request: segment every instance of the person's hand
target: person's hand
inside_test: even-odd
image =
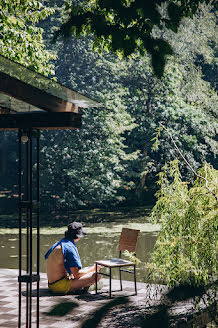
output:
[[[68,279],[74,279],[74,275],[71,273],[72,274],[68,275]]]

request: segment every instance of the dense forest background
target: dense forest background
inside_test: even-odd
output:
[[[43,29],[44,44],[51,54],[50,60],[53,64],[57,81],[102,103],[103,107],[83,110],[83,125],[80,131],[47,131],[41,133],[41,188],[42,210],[49,211],[54,208],[59,209],[78,209],[99,207],[104,208],[112,208],[118,206],[136,206],[150,204],[155,200],[154,195],[157,189],[157,175],[165,163],[179,157],[167,132],[163,131],[160,136],[158,150],[153,150],[154,138],[160,125],[164,125],[172,135],[178,147],[194,169],[198,169],[206,161],[217,169],[217,129],[217,52],[216,13],[204,4],[193,19],[184,19],[177,34],[164,30],[155,30],[154,34],[170,42],[174,50],[174,54],[168,58],[163,78],[158,79],[153,72],[149,55],[139,56],[134,59],[119,58],[113,54],[104,52],[93,52],[94,43],[91,35],[78,39],[71,37],[67,39],[60,36],[54,44],[53,39],[54,33],[66,18],[68,12],[67,1],[52,1],[53,10],[50,11],[50,16],[36,24]],[[17,134],[12,132],[2,132],[0,142],[0,174],[1,212],[12,211],[17,188]],[[181,160],[180,168],[184,180],[192,182],[192,173]],[[44,73],[43,66],[37,70],[54,78],[44,62]],[[51,6],[50,1],[45,1],[46,6]]]

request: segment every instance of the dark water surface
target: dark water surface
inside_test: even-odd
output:
[[[145,268],[144,263],[149,260],[149,257],[156,241],[159,227],[146,222],[144,218],[136,221],[129,220],[127,223],[121,222],[91,224],[86,227],[88,234],[76,244],[79,251],[83,266],[88,266],[94,264],[94,261],[104,259],[116,257],[118,256],[117,245],[122,227],[126,227],[140,229],[140,233],[137,246],[137,257],[143,262],[138,266],[137,273],[137,280],[143,282],[145,274],[144,275]],[[17,229],[1,229],[0,234],[0,267],[16,269],[18,268],[18,233]],[[66,227],[62,228],[41,228],[40,233],[40,271],[45,273],[45,264],[44,255],[51,245],[63,237]],[[33,233],[33,271],[36,271],[36,235]],[[23,234],[22,244],[23,246],[23,253],[26,254],[26,235]],[[26,256],[23,255],[22,265],[24,270],[26,267]],[[132,275],[125,274],[124,279],[128,280],[132,280]],[[118,278],[118,272],[114,271],[114,278]]]

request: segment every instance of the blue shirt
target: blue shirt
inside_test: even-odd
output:
[[[57,246],[61,245],[64,259],[64,266],[66,270],[70,275],[71,273],[70,267],[78,267],[80,270],[82,267],[81,260],[76,246],[74,242],[65,238],[64,238],[54,244],[48,251],[45,255],[45,259],[47,259],[50,254]]]

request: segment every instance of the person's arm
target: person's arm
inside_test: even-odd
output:
[[[94,264],[93,266],[82,268],[84,269],[80,269],[77,267],[72,267],[70,268],[71,272],[71,275],[70,275],[72,279],[78,279],[83,276],[91,272],[95,272],[96,267],[95,266]],[[102,267],[98,265],[97,267],[97,271],[99,271],[101,268]]]

